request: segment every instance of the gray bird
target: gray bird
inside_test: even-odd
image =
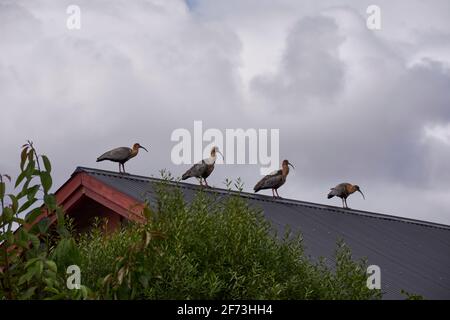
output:
[[[329,189],[331,190],[328,195],[328,199],[335,197],[333,196],[340,197],[342,200],[343,208],[348,208],[347,201],[348,196],[352,194],[357,191],[362,194],[364,200],[366,198],[360,189],[361,188],[357,185],[353,185],[349,183],[340,183],[342,184],[338,184],[336,187]]]
[[[146,148],[142,146],[138,143],[135,143],[132,148],[124,147],[119,147],[106,152],[104,154],[97,158],[97,162],[108,160],[114,162],[119,162],[119,173],[122,173],[121,166],[123,169],[123,173],[126,173],[124,164],[129,160],[137,155],[139,151],[139,149],[143,149],[148,152]]]
[[[202,160],[194,165],[182,175],[182,181],[192,177],[199,179],[200,185],[203,186],[202,179],[204,180],[207,187],[209,187],[206,180],[210,175],[213,171],[217,155],[217,153],[223,156],[218,147],[214,146],[211,150],[210,157]]]
[[[281,169],[273,172],[268,175],[264,177],[256,184],[254,188],[254,192],[258,192],[259,190],[268,189],[272,189],[273,198],[281,198],[278,193],[277,189],[281,187],[286,181],[287,176],[289,173],[289,165],[295,169],[293,165],[287,160],[283,160]],[[277,196],[275,196],[274,191],[275,191]]]

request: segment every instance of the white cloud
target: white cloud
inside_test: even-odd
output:
[[[425,137],[428,138],[434,139],[446,145],[450,145],[450,123],[446,125],[440,125],[426,126],[425,129]]]
[[[193,120],[203,120],[205,128],[280,128],[281,158],[287,158],[297,166],[280,192],[283,196],[324,203],[328,188],[344,180],[357,183],[366,191],[369,200],[351,199],[357,208],[450,223],[450,208],[445,186],[450,184],[449,140],[450,106],[447,33],[450,25],[446,15],[447,1],[435,1],[431,4],[418,1],[378,1],[382,11],[382,30],[374,32],[365,27],[365,10],[370,1],[325,1],[315,2],[250,0],[244,1],[197,1],[189,8],[182,0],[95,1],[78,1],[82,14],[82,30],[68,31],[65,24],[67,3],[48,0],[30,1],[3,1],[0,5],[0,86],[2,124],[0,128],[0,172],[17,173],[18,148],[28,138],[34,139],[39,150],[53,158],[57,185],[64,182],[77,165],[96,166],[116,170],[116,165],[107,163],[95,164],[96,157],[108,148],[140,142],[144,146],[150,145],[150,152],[132,160],[127,168],[132,172],[150,176],[166,166],[177,176],[187,169],[170,163],[171,131],[180,127],[192,130]],[[218,166],[210,182],[219,187],[225,178],[243,177],[248,191],[260,177],[258,166]],[[410,203],[413,196],[418,203]]]

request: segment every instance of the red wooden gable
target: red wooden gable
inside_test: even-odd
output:
[[[84,172],[79,172],[75,174],[55,193],[57,204],[63,208],[66,215],[73,219],[75,227],[79,232],[89,228],[92,224],[93,217],[107,218],[108,222],[108,230],[112,230],[118,227],[125,221],[145,222],[145,219],[142,214],[143,204],[137,200],[107,185]],[[52,216],[52,221],[56,221],[56,216]],[[44,212],[43,216],[47,215]]]

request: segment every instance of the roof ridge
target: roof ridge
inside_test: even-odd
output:
[[[294,199],[289,199],[285,198],[279,199],[274,199],[270,196],[241,191],[229,190],[222,188],[214,187],[209,189],[205,189],[206,192],[231,193],[260,201],[265,201],[287,205],[306,206],[321,210],[329,210],[345,214],[381,219],[413,224],[446,230],[450,230],[450,225],[398,216],[361,210],[349,209],[344,209],[340,207]],[[84,167],[77,167],[72,176],[79,172],[83,172],[113,176],[118,178],[131,180],[159,182],[164,180],[160,178],[130,174],[126,174],[100,169]],[[168,181],[169,183],[180,185],[185,188],[200,189],[200,186],[184,182],[178,180]]]

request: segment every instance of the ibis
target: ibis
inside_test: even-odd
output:
[[[204,180],[206,186],[209,187],[206,179],[208,178],[213,171],[217,155],[219,154],[224,158],[222,154],[217,146],[214,146],[211,150],[210,157],[202,160],[194,165],[182,175],[182,181],[192,177],[199,179],[200,185],[203,186],[202,179]]]
[[[135,143],[132,148],[126,147],[119,147],[106,152],[104,154],[97,158],[97,162],[107,160],[119,163],[119,173],[124,173],[126,173],[124,164],[129,160],[137,155],[140,149],[144,149],[147,153],[149,151],[138,143]],[[121,170],[123,167],[123,172]]]
[[[264,189],[272,189],[273,198],[280,197],[277,190],[286,182],[287,175],[289,174],[289,166],[295,169],[293,165],[287,160],[283,160],[282,164],[282,168],[269,174],[264,177],[256,184],[254,188],[254,193]],[[275,195],[276,192],[276,197]]]
[[[341,198],[343,206],[343,208],[348,208],[347,201],[348,196],[349,196],[355,192],[360,192],[364,200],[366,198],[365,197],[359,186],[348,183],[342,183],[335,186],[336,187],[329,189],[331,190],[328,195],[328,199],[335,197],[333,196],[339,197]]]

